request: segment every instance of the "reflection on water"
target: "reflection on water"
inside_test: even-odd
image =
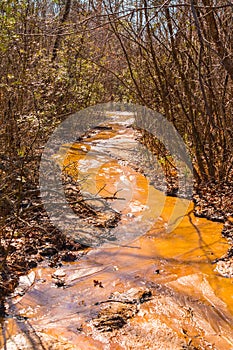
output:
[[[65,281],[65,288],[57,288],[54,282],[54,269],[44,266],[34,269],[36,277],[34,283],[25,294],[9,299],[8,313],[14,316],[3,321],[1,344],[5,343],[5,349],[163,349],[233,349],[232,327],[233,303],[233,287],[232,280],[221,277],[214,269],[213,261],[224,254],[228,248],[226,242],[221,236],[221,224],[194,217],[192,213],[192,203],[184,199],[167,197],[149,184],[149,180],[123,160],[134,157],[137,146],[134,130],[123,123],[113,124],[106,130],[96,130],[81,143],[62,146],[57,160],[66,167],[72,176],[86,181],[80,181],[83,193],[90,193],[104,197],[117,197],[111,201],[113,208],[122,213],[122,221],[115,230],[118,237],[128,234],[129,240],[116,247],[93,249],[79,261],[63,265],[56,273],[62,275]],[[118,292],[123,293],[131,289],[145,286],[151,290],[153,298],[140,306],[139,312],[121,329],[113,332],[101,333],[94,328],[91,321],[98,313],[98,303],[108,300],[111,293]],[[185,211],[187,215],[179,217]]]

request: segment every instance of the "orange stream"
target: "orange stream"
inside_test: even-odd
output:
[[[55,287],[51,276],[55,270],[46,266],[39,267],[33,270],[36,275],[35,283],[24,296],[12,299],[19,315],[28,317],[32,326],[43,335],[43,340],[57,342],[57,349],[171,349],[178,349],[181,341],[187,342],[187,336],[180,330],[185,328],[189,334],[189,342],[199,345],[198,341],[213,344],[218,349],[233,349],[232,327],[233,303],[233,286],[232,279],[222,277],[215,270],[215,265],[210,262],[226,253],[228,245],[221,235],[222,224],[194,217],[191,211],[194,205],[187,200],[166,196],[150,185],[147,178],[127,165],[123,165],[117,160],[107,156],[96,163],[97,155],[91,153],[92,145],[101,140],[111,140],[121,132],[121,137],[133,138],[133,129],[125,129],[118,125],[112,124],[113,129],[101,131],[86,139],[84,143],[63,146],[57,158],[61,165],[66,166],[72,176],[77,179],[87,178],[82,184],[83,191],[105,197],[114,195],[125,200],[114,200],[113,207],[122,212],[122,222],[133,221],[138,217],[142,221],[153,220],[148,231],[134,241],[120,247],[91,249],[87,255],[77,262],[64,264],[62,268],[65,272],[68,288],[60,289]],[[94,303],[100,300],[106,300],[113,291],[123,292],[132,287],[142,286],[149,281],[161,285],[172,290],[175,296],[158,296],[157,302],[151,302],[142,307],[143,316],[137,315],[130,323],[138,336],[128,330],[127,336],[122,332],[115,333],[115,338],[105,334],[97,334],[88,324]],[[4,325],[8,344],[24,332],[19,321],[9,318]],[[93,287],[93,279],[101,281],[104,288]],[[154,336],[161,330],[157,337],[161,347],[156,347]],[[161,335],[162,330],[170,330],[166,336]],[[140,329],[144,330],[145,336],[140,339]],[[83,332],[77,332],[77,327],[83,325]],[[194,316],[187,315],[190,307]],[[174,342],[171,347],[170,335]],[[137,221],[135,221],[135,230],[137,230]]]

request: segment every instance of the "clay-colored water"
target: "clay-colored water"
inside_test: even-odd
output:
[[[221,236],[221,224],[194,217],[192,213],[192,203],[187,200],[167,197],[149,184],[149,180],[123,160],[125,156],[129,157],[131,150],[137,148],[133,129],[120,124],[112,124],[112,130],[99,130],[81,143],[63,146],[57,158],[59,162],[68,168],[73,177],[81,181],[82,191],[107,197],[117,196],[112,202],[113,207],[122,213],[122,219],[116,230],[124,230],[124,239],[129,229],[139,233],[136,239],[126,240],[120,245],[106,248],[90,249],[88,253],[77,262],[65,264],[58,270],[65,282],[65,288],[57,288],[52,275],[57,271],[45,265],[32,270],[27,292],[9,299],[9,314],[14,316],[6,318],[2,325],[2,349],[15,349],[173,349],[233,349],[232,323],[233,319],[233,285],[232,280],[220,276],[215,270],[214,259],[223,255],[227,250],[227,243]],[[93,320],[98,314],[100,306],[95,304],[107,301],[112,292],[126,293],[132,288],[148,288],[152,294],[152,298],[141,305],[136,315],[128,320],[124,327],[110,332],[100,332],[93,324]],[[146,227],[146,232],[142,235],[141,230]],[[101,286],[94,281],[101,282]]]

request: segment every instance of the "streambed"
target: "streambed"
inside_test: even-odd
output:
[[[134,160],[140,147],[135,130],[131,127],[132,121],[129,114],[123,118],[120,114],[114,116],[111,124],[95,130],[80,141],[72,145],[62,145],[56,160],[62,166],[71,164],[70,173],[74,178],[81,179],[83,193],[107,197],[115,197],[111,202],[112,208],[121,214],[121,219],[117,226],[112,229],[116,240],[87,250],[85,255],[78,261],[64,264],[59,268],[51,268],[45,263],[32,270],[28,275],[21,279],[21,285],[15,295],[8,299],[8,316],[2,323],[1,349],[8,349],[227,349],[233,349],[233,279],[225,278],[218,273],[214,261],[227,252],[227,241],[221,237],[222,224],[194,217],[192,213],[193,205],[188,199],[168,197],[152,185],[150,177],[146,177],[138,166],[133,166]],[[163,175],[158,166],[158,177],[165,186]]]

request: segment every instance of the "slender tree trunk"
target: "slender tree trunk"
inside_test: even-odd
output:
[[[231,78],[233,79],[233,59],[231,58],[229,53],[226,47],[224,47],[223,43],[220,37],[217,24],[214,16],[214,12],[213,9],[208,8],[212,6],[212,5],[210,0],[203,0],[203,4],[208,7],[206,11],[206,15],[205,16],[207,24],[209,28],[209,35],[215,46],[217,53],[221,60],[221,62],[223,66],[226,70]]]
[[[64,23],[65,23],[68,18],[70,12],[71,6],[71,4],[72,0],[66,0],[64,11],[62,16],[60,20],[59,26],[56,38],[54,43],[52,55],[52,60],[50,61],[54,62],[56,59],[58,50],[60,46],[61,41],[62,27]]]

